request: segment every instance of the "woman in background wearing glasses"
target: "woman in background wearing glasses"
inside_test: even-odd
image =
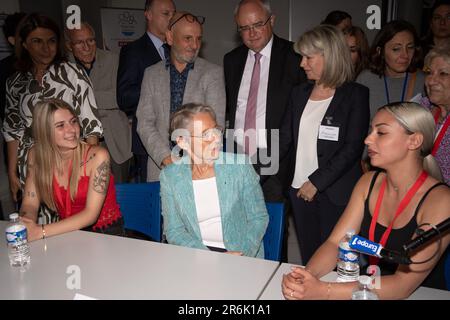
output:
[[[28,151],[33,143],[31,132],[33,107],[38,101],[57,97],[70,105],[78,116],[81,127],[81,136],[90,144],[98,144],[98,137],[102,135],[102,128],[97,116],[97,107],[91,83],[85,72],[79,67],[74,64],[66,62],[60,36],[60,30],[56,23],[49,18],[39,14],[33,13],[24,17],[19,24],[16,36],[15,47],[17,59],[16,66],[18,71],[7,80],[5,117],[3,125],[3,133],[8,146],[8,172],[11,192],[16,201],[19,189],[24,189],[26,177],[26,168]],[[47,223],[57,220],[57,216],[48,211],[41,211],[42,222]]]
[[[229,253],[230,254],[264,258],[264,250],[262,241],[269,220],[257,174],[246,156],[221,152],[223,130],[217,126],[214,110],[209,106],[198,104],[187,104],[172,115],[170,128],[172,140],[175,140],[177,145],[174,150],[183,150],[183,157],[163,169],[160,174],[162,209],[164,220],[164,230],[168,243],[177,245]]]

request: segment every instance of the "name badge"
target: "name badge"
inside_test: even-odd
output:
[[[320,125],[319,132],[319,139],[324,140],[334,141],[338,141],[339,133],[339,127],[334,126]]]

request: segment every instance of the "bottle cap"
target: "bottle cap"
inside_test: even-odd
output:
[[[347,231],[346,234],[346,235],[351,237],[351,236],[355,235],[355,230],[351,229]]]
[[[18,213],[13,213],[9,215],[10,220],[17,219],[18,219],[19,215]]]
[[[371,284],[372,280],[369,276],[365,275],[359,277],[359,283],[361,283],[363,285],[367,285]]]

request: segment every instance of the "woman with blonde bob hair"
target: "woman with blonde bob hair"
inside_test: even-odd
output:
[[[285,299],[351,299],[353,289],[357,288],[357,282],[337,283],[329,283],[318,280],[323,276],[335,269],[339,243],[348,230],[355,230],[357,234],[381,244],[389,250],[402,251],[402,246],[415,237],[418,228],[426,230],[442,222],[450,217],[450,189],[444,184],[436,162],[431,154],[434,138],[435,125],[432,115],[418,103],[392,103],[380,108],[373,119],[370,132],[365,140],[372,165],[383,170],[367,173],[361,177],[353,191],[351,198],[343,214],[327,240],[315,253],[304,269],[294,267],[291,273],[283,277],[282,288]],[[418,287],[423,286],[445,289],[445,280],[444,273],[445,257],[444,253],[450,241],[450,232],[426,245],[412,252],[411,259],[414,263],[409,265],[400,265],[382,260],[374,260],[370,256],[368,263],[365,255],[360,257],[360,270],[363,275],[367,265],[378,265],[381,271],[380,287],[374,289],[380,299],[405,299]]]
[[[353,77],[353,66],[350,54],[346,53],[348,49],[344,35],[335,27],[327,25],[321,25],[303,34],[300,38],[294,45],[295,51],[306,57],[320,54],[323,58],[323,70],[321,75],[316,81],[317,84],[322,84],[329,88],[335,88],[339,87],[346,82],[351,81]],[[301,67],[306,70],[302,59]],[[309,78],[311,81],[316,79]]]
[[[29,173],[26,180],[24,197],[20,211],[23,221],[27,226],[29,242],[35,240],[83,228],[90,231],[119,235],[123,235],[123,223],[119,207],[116,201],[114,179],[110,172],[110,157],[107,150],[98,146],[90,146],[80,140],[80,126],[74,110],[64,101],[56,99],[50,99],[36,104],[33,114],[33,134],[35,143],[30,152],[28,160]],[[42,203],[59,214],[60,221],[45,225],[36,225],[38,209]]]
[[[369,93],[366,87],[352,82],[353,70],[350,53],[343,33],[334,26],[321,25],[302,35],[293,48],[302,55],[301,65],[310,81],[293,88],[289,104],[280,133],[280,160],[289,155],[296,156],[292,160],[295,165],[291,168],[293,173],[291,187],[289,192],[294,214],[294,218],[303,262],[306,263],[319,246],[326,240],[343,211],[350,197],[351,191],[361,175],[360,159],[363,149],[363,141],[368,129],[369,117]],[[291,146],[294,146],[294,152],[289,151]]]

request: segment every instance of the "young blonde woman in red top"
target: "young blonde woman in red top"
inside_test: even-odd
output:
[[[31,150],[28,162],[29,173],[26,180],[25,192],[21,208],[22,221],[27,225],[29,241],[40,239],[79,229],[118,235],[123,235],[123,222],[115,194],[114,179],[110,171],[110,157],[107,150],[99,146],[91,146],[80,141],[80,127],[77,116],[69,105],[62,100],[52,99],[37,104],[33,113],[33,133],[35,144]],[[38,210],[41,202],[58,213],[60,220],[51,224],[41,225],[36,223]]]

